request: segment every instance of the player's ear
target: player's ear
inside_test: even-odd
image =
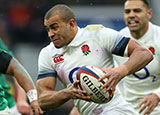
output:
[[[76,25],[76,23],[74,19],[70,19],[69,21],[70,29],[73,30]]]
[[[152,15],[152,9],[148,9],[148,18],[151,19]]]

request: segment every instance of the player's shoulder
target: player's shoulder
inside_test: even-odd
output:
[[[105,25],[97,24],[89,24],[91,25],[87,25],[84,29],[85,30],[93,31],[106,30],[111,30],[116,31],[112,29],[104,26]]]
[[[100,24],[90,24],[92,25],[88,25],[83,29],[88,30],[98,30],[104,28],[104,26]]]
[[[160,32],[160,26],[153,24],[150,22],[149,25],[152,31],[151,34],[154,34],[154,40],[157,41],[159,41],[155,43],[159,43],[160,39],[159,40]]]
[[[123,28],[119,31],[121,35],[128,37],[132,36],[130,34],[130,32],[128,27],[125,27]]]
[[[85,32],[89,32],[93,34],[95,34],[99,36],[107,36],[114,35],[118,33],[120,33],[115,30],[111,28],[106,27],[100,24],[92,24],[90,25],[89,25],[84,28]]]
[[[155,31],[156,29],[156,31],[160,32],[160,26],[150,23],[150,26],[151,24]],[[160,33],[159,33],[159,34],[160,34]]]
[[[42,51],[45,52],[51,48],[51,41],[50,44],[47,45],[42,48],[41,51],[42,53]]]
[[[127,27],[123,27],[125,28],[122,28],[119,32],[123,34],[128,33],[129,32],[129,28]]]
[[[40,51],[40,55],[43,55],[41,54],[46,55],[47,55],[47,56],[53,52],[55,51],[55,47],[54,47],[52,42],[49,42],[51,43],[41,49]]]

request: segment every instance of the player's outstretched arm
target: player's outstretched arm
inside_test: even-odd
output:
[[[129,42],[128,47],[128,52],[129,60],[125,63],[122,65],[126,66],[127,70],[128,70],[126,74],[127,75],[131,74],[143,68],[149,63],[153,60],[153,56],[151,52],[146,48],[142,46],[134,40],[131,39]],[[123,69],[122,67],[121,69]]]
[[[19,60],[17,60],[7,53],[2,51],[0,54],[0,59],[1,59],[3,63],[0,64],[2,65],[0,69],[2,73],[9,75],[11,75],[15,77],[18,82],[25,91],[26,93],[27,91],[27,96],[28,96],[31,103],[31,106],[36,115],[39,115],[43,113],[38,104],[37,97],[37,93],[34,87],[33,81],[32,80],[30,76],[23,66],[17,61]]]
[[[32,89],[36,89],[34,88],[34,84],[30,76],[23,66],[19,63],[17,59],[13,58],[12,58],[10,62],[7,70],[6,73],[7,74],[15,77],[17,81],[20,85],[25,91],[26,92]]]
[[[36,83],[37,90],[38,94],[38,100],[39,104],[42,109],[42,110],[46,111],[56,108],[60,106],[66,102],[71,99],[80,99],[89,100],[90,98],[90,96],[83,96],[83,94],[86,94],[86,91],[82,90],[80,90],[77,86],[79,82],[80,81],[76,81],[68,88],[67,88],[57,91],[55,90],[56,82],[56,77],[45,77],[47,78],[38,79]]]
[[[153,58],[153,57],[150,51],[139,44],[134,40],[131,39],[128,44],[128,56],[129,58],[127,62],[126,62],[122,65],[118,67],[114,68],[105,68],[104,71],[106,71],[106,75],[105,75],[101,78],[99,79],[101,80],[106,78],[110,79],[105,83],[106,84],[102,86],[102,89],[106,87],[107,87],[106,91],[112,88],[113,92],[115,91],[115,88],[117,84],[121,79],[127,75],[131,74],[145,67]]]

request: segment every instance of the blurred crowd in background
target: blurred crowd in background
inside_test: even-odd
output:
[[[31,0],[33,1],[27,0],[0,0],[0,35],[6,44],[10,46],[17,44],[15,43],[25,42],[23,43],[29,42],[38,44],[42,44],[49,41],[49,39],[47,39],[47,34],[43,26],[43,17],[46,11],[55,4],[59,3],[63,3],[69,5],[77,6],[81,5],[85,5],[91,7],[95,5],[103,5],[107,4],[116,5],[123,3],[124,0],[118,1],[120,0]]]
[[[121,5],[122,7],[125,0],[31,0],[33,1],[27,0],[0,0],[0,35],[3,39],[6,44],[10,46],[20,42],[28,43],[29,42],[38,44],[42,44],[48,42],[47,35],[43,26],[43,17],[46,11],[55,4],[62,3],[66,4],[70,6],[86,6],[90,7],[99,6],[116,6]],[[156,2],[155,2],[155,6],[156,4]],[[156,0],[155,0],[154,1],[158,1]]]

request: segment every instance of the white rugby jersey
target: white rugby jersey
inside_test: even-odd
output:
[[[157,26],[152,24],[153,23],[149,23],[149,28],[145,35],[140,38],[141,39],[136,40],[130,33],[129,28],[126,27],[120,31],[122,34],[135,40],[142,45],[147,48],[151,51],[154,57],[154,59],[144,68],[139,71],[124,78],[122,83],[120,86],[120,90],[127,101],[132,103],[134,105],[135,109],[136,107],[142,98],[143,98],[147,95],[154,93],[158,94],[160,97],[160,27]],[[118,65],[120,65],[124,63],[128,58],[126,57],[122,58],[117,56],[115,58]],[[160,103],[159,106],[155,108],[151,115],[153,114],[156,115],[160,115]]]
[[[90,25],[82,29],[78,28],[78,32],[72,42],[66,46],[62,48],[56,49],[53,44],[54,43],[51,43],[46,47],[41,50],[39,57],[39,73],[38,79],[41,79],[48,76],[58,77],[64,85],[65,87],[69,87],[73,82],[76,78],[76,73],[79,67],[86,65],[99,66],[97,67],[105,68],[109,67],[110,68],[114,67],[112,54],[123,55],[124,55],[124,52],[127,53],[125,49],[127,46],[129,39],[122,36],[121,34],[114,30],[105,27],[101,25]],[[81,100],[78,99],[74,100],[75,105],[81,113],[81,114],[88,115],[93,115],[93,114],[96,110],[101,112],[106,107],[112,108],[119,104],[118,96],[121,95],[117,89],[116,91],[113,98],[109,103],[105,104],[96,104],[92,102],[88,102]]]

